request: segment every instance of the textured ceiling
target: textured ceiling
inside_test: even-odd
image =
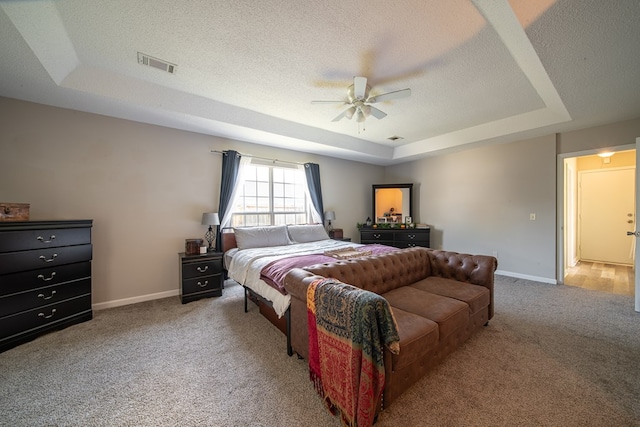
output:
[[[450,0],[380,1],[319,0],[315,2],[238,0],[218,1],[116,0],[0,1],[0,96],[4,96],[268,145],[385,165],[485,143],[502,142],[640,117],[640,4],[637,0],[595,1]],[[330,121],[347,107],[339,104],[311,105],[312,100],[344,100],[354,75],[367,77],[373,95],[411,87],[411,97],[375,104],[389,115],[380,120],[370,116],[362,125],[353,120]],[[137,51],[178,65],[173,75],[137,63]]]

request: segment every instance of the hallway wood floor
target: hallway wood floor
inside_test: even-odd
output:
[[[633,267],[593,262],[585,262],[581,261],[574,267],[568,268],[564,280],[564,285],[574,286],[617,294],[628,295],[634,296],[635,278],[635,273]]]

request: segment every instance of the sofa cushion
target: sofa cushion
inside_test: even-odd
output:
[[[435,294],[456,299],[465,302],[470,307],[470,314],[475,314],[480,310],[487,307],[490,302],[490,291],[485,287],[443,278],[435,276],[432,276],[417,282],[411,286],[415,288]]]
[[[464,302],[451,298],[435,294],[418,289],[411,286],[405,286],[405,287],[394,289],[382,295],[388,301],[391,306],[426,318],[438,323],[439,331],[439,338],[441,341],[450,334],[459,328],[465,328],[469,319],[469,306]]]
[[[397,328],[400,339],[400,350],[399,354],[392,354],[392,366],[395,371],[409,365],[421,359],[424,360],[434,349],[437,345],[439,339],[437,323],[426,318],[400,309],[391,305],[392,312],[397,324]]]

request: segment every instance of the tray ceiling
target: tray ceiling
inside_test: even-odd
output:
[[[0,73],[0,95],[9,97],[256,143],[384,165],[488,143],[502,142],[640,117],[640,59],[636,47],[640,42],[640,3],[635,0],[608,2],[462,0],[442,1],[255,1],[140,1],[116,0],[0,1]],[[380,120],[370,116],[362,125],[353,120],[330,121],[347,107],[340,105],[312,105],[310,101],[344,99],[355,75],[367,77],[373,94],[411,88],[411,97],[375,104],[389,115]],[[175,65],[174,74],[138,63],[139,52]]]

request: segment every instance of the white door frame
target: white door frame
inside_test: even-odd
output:
[[[640,313],[640,278],[636,267],[640,266],[640,256],[639,252],[640,248],[640,237],[635,237],[635,256],[634,260],[635,278],[635,311]],[[635,177],[636,181],[636,194],[635,217],[635,226],[636,236],[640,226],[637,219],[640,208],[640,204],[638,194],[640,194],[640,179],[637,167],[638,167],[640,156],[640,136],[636,140],[636,173]]]
[[[557,167],[556,180],[557,188],[556,193],[557,197],[556,204],[557,211],[556,228],[556,239],[557,243],[556,254],[557,261],[556,268],[556,280],[558,284],[564,284],[565,262],[565,232],[564,228],[565,216],[564,202],[565,192],[564,160],[568,158],[595,155],[602,151],[602,149],[594,149],[577,152],[557,154]],[[635,148],[637,144],[640,146],[640,138],[636,138],[636,143],[613,147],[609,151],[621,151],[636,150],[636,157],[640,156],[640,151]],[[640,311],[639,288],[640,275],[636,273],[636,311]],[[638,183],[640,174],[636,172],[636,194],[640,190]],[[636,261],[638,258],[638,250],[640,246],[639,238],[636,238]],[[636,210],[638,210],[638,204],[636,204]],[[637,161],[636,167],[640,165]]]

